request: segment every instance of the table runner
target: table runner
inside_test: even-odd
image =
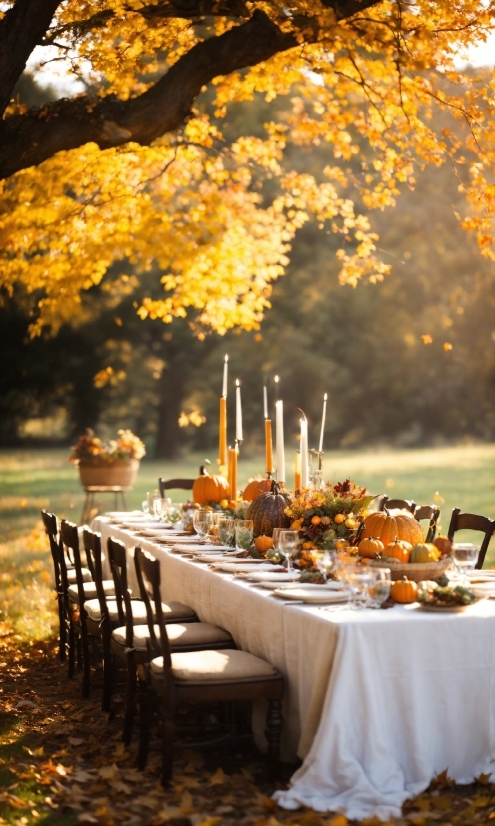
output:
[[[461,614],[429,614],[414,606],[396,606],[388,611],[321,610],[313,606],[285,605],[261,589],[169,552],[164,546],[141,539],[101,518],[94,521],[93,528],[101,531],[104,542],[110,534],[126,543],[131,561],[133,547],[138,544],[160,559],[164,598],[181,600],[194,608],[201,620],[219,624],[231,633],[238,647],[269,660],[286,677],[282,755],[285,760],[298,756],[305,762],[292,778],[290,789],[275,793],[279,804],[289,809],[305,805],[320,811],[343,811],[351,820],[375,816],[385,820],[400,815],[402,802],[426,789],[435,775],[448,768],[449,777],[466,784],[481,773],[491,773],[495,756],[495,601],[485,600]],[[256,741],[262,746],[264,721],[260,708],[254,722]],[[136,588],[133,565],[129,565],[130,586]]]

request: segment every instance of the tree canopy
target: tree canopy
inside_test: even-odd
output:
[[[233,327],[256,329],[268,304],[273,281],[285,271],[293,234],[311,217],[342,240],[337,249],[342,283],[382,279],[390,267],[380,259],[368,212],[392,206],[403,187],[414,187],[418,168],[450,162],[467,199],[459,221],[476,235],[483,254],[493,259],[495,187],[491,173],[495,157],[494,82],[487,72],[459,71],[456,61],[470,45],[486,38],[492,26],[495,4],[470,0],[406,2],[399,0],[295,0],[283,6],[269,0],[19,0],[3,4],[0,32],[0,286],[9,291],[18,282],[36,305],[34,333],[47,324],[55,327],[83,312],[80,293],[101,282],[111,264],[128,259],[138,272],[159,268],[164,292],[159,298],[143,296],[136,302],[139,315],[170,320],[187,316],[201,338],[209,328],[222,333]],[[87,91],[37,106],[26,106],[16,101],[16,86],[35,48],[47,51],[47,60],[63,60]],[[275,106],[260,135],[247,131],[230,141],[223,136],[234,105],[261,95],[269,102],[286,95],[292,103],[282,118]],[[310,172],[289,167],[286,150],[289,141],[300,147],[327,146],[326,165]],[[451,128],[440,114],[447,111],[463,128]]]

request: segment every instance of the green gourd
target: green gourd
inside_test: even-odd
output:
[[[428,543],[418,544],[413,546],[409,561],[411,563],[425,563],[436,562],[438,559],[438,550],[432,545]]]

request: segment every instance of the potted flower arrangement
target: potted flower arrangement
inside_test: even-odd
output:
[[[69,460],[79,468],[81,483],[85,488],[94,487],[120,487],[127,488],[132,486],[138,472],[140,460],[145,454],[145,447],[142,441],[129,430],[119,430],[116,439],[105,442],[96,437],[93,431],[89,429],[81,436],[73,447]]]
[[[341,539],[345,545],[351,542],[364,518],[368,506],[373,498],[366,489],[356,485],[347,478],[344,482],[335,484],[327,483],[322,490],[303,490],[300,495],[295,497],[285,512],[292,520],[291,528],[299,531],[303,552],[318,548],[333,547]]]

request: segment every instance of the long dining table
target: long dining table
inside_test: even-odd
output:
[[[426,789],[434,777],[446,770],[450,778],[463,785],[482,774],[491,775],[495,759],[495,600],[487,599],[468,607],[464,613],[426,613],[416,604],[384,610],[352,610],[337,604],[328,610],[315,605],[291,604],[238,575],[214,570],[207,560],[198,563],[151,538],[145,538],[104,516],[93,519],[92,528],[101,532],[104,544],[110,535],[127,545],[129,587],[138,594],[133,561],[134,549],[137,545],[160,560],[163,598],[181,601],[194,608],[200,620],[220,625],[231,633],[237,647],[268,660],[284,675],[282,760],[303,762],[291,778],[290,787],[273,795],[280,805],[291,810],[303,805],[321,812],[342,812],[350,819],[359,820],[375,816],[383,820],[400,816],[403,803]],[[254,708],[253,729],[257,744],[264,749],[264,707]]]

